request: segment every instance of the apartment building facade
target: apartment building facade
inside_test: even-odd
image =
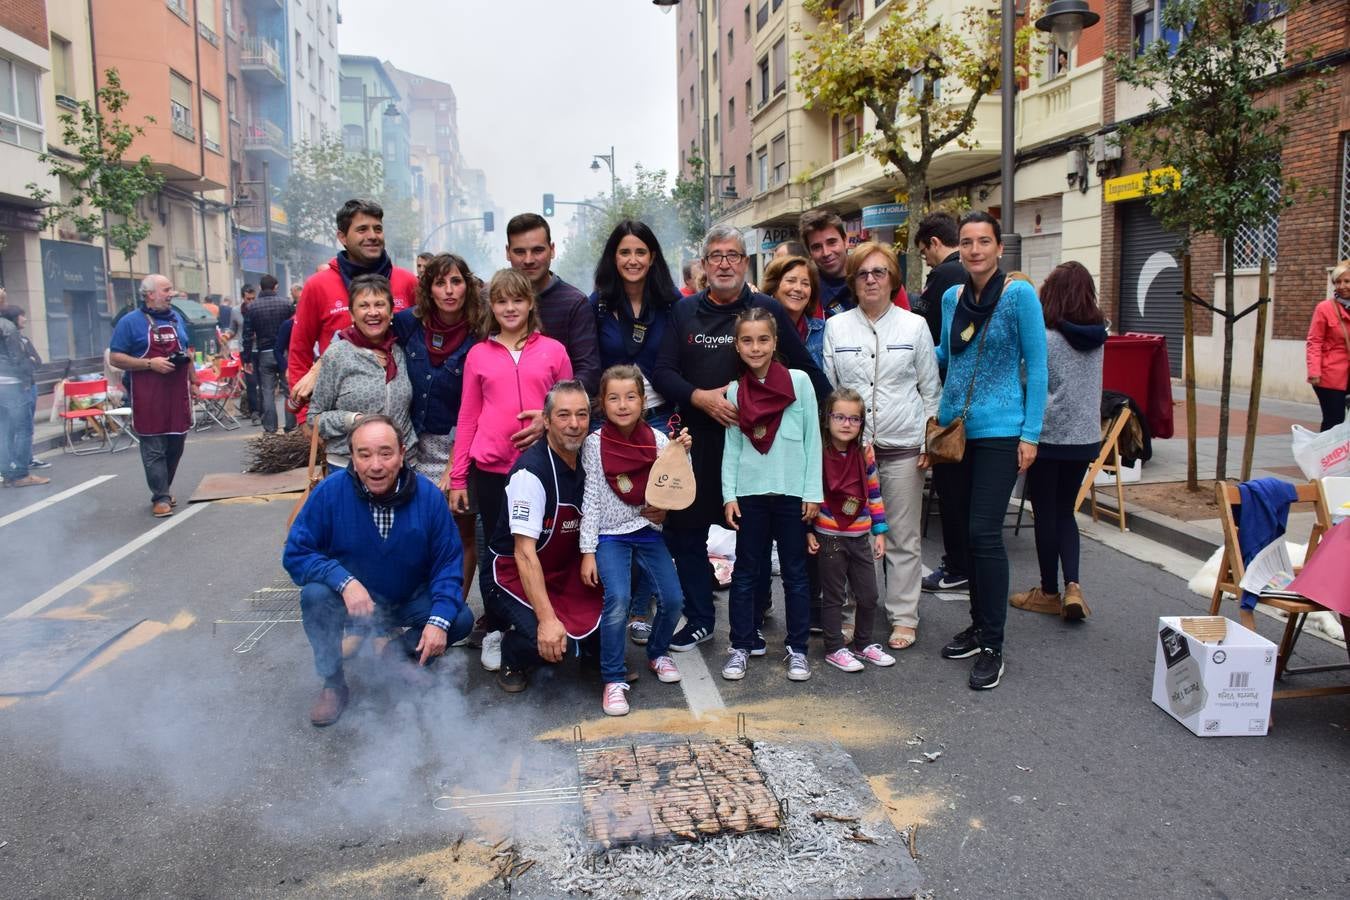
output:
[[[1253,15],[1274,13],[1285,38],[1288,59],[1299,60],[1308,53],[1326,88],[1315,92],[1307,108],[1289,118],[1291,130],[1283,150],[1282,169],[1302,185],[1295,205],[1276,218],[1244,225],[1235,252],[1237,278],[1234,293],[1236,309],[1245,309],[1258,299],[1260,257],[1270,257],[1272,304],[1265,336],[1262,395],[1311,402],[1312,394],[1306,383],[1305,340],[1313,306],[1330,295],[1329,273],[1337,260],[1350,258],[1350,6],[1340,0],[1311,0],[1285,11],[1278,5],[1254,4]],[[1162,229],[1136,186],[1146,166],[1125,148],[1118,159],[1108,161],[1108,190],[1102,201],[1100,296],[1117,329],[1166,334],[1173,374],[1181,373],[1183,324],[1180,236]],[[1108,0],[1102,25],[1108,48],[1125,55],[1151,40],[1181,41],[1185,36],[1162,30],[1160,0]],[[1223,320],[1198,306],[1195,311],[1195,367],[1198,384],[1215,388],[1221,380]],[[1197,236],[1192,245],[1193,292],[1222,307],[1224,295],[1221,247],[1213,237]],[[1110,66],[1104,71],[1103,116],[1107,131],[1146,113],[1150,95],[1118,82]],[[1234,383],[1240,389],[1250,385],[1251,357],[1257,340],[1255,313],[1236,324]],[[1295,91],[1309,86],[1311,74],[1285,90]]]
[[[709,84],[739,84],[749,124],[749,140],[724,141],[719,149],[723,166],[737,160],[737,199],[715,197],[714,218],[742,227],[762,263],[779,243],[796,237],[796,223],[803,210],[829,205],[843,217],[853,244],[869,238],[892,241],[904,215],[895,205],[906,184],[865,150],[865,137],[876,126],[870,111],[841,116],[810,108],[795,79],[798,54],[806,49],[805,35],[820,25],[799,0],[757,0],[739,5],[739,25],[751,49],[748,75],[728,78],[723,56]],[[1090,29],[1066,58],[1050,52],[1048,38],[1037,38],[1037,61],[1016,96],[1016,222],[1024,238],[1023,267],[1035,278],[1043,278],[1061,259],[1076,258],[1097,274],[1101,181],[1082,171],[1090,137],[1101,125],[1102,40]],[[970,150],[951,146],[936,155],[929,172],[930,202],[956,201],[974,207],[999,211],[1000,95],[994,92],[979,103]],[[839,15],[850,27],[875,32],[891,10],[888,0],[840,0]],[[684,20],[696,23],[694,4],[682,4],[678,46],[689,59],[689,29]],[[962,0],[936,0],[929,9],[933,16],[954,19],[967,4]],[[681,98],[698,85],[699,72],[680,70]],[[686,116],[680,134],[681,150],[687,149],[698,124]],[[711,40],[726,40],[726,22],[717,31],[707,28]],[[961,102],[960,91],[953,89],[950,102]],[[1090,6],[1099,13],[1103,0],[1091,0]],[[718,98],[723,105],[730,99],[725,91]]]
[[[466,225],[450,225],[454,220],[471,217],[476,212],[468,207],[467,186],[462,182],[463,162],[460,151],[458,125],[458,105],[454,90],[450,84],[399,69],[386,60],[384,66],[403,98],[408,120],[411,193],[414,210],[418,217],[421,235],[435,238],[428,247],[443,247],[457,245],[456,238]]]
[[[30,196],[28,186],[31,182],[53,191],[59,189],[37,156],[44,150],[55,120],[43,99],[50,90],[52,61],[45,4],[39,0],[19,0],[0,6],[0,112],[0,153],[6,162],[0,168],[0,285],[5,289],[8,302],[25,308],[30,316],[30,337],[40,349],[46,346],[47,322],[42,257],[41,213]]]

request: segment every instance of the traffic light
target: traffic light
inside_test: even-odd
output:
[[[494,231],[494,213],[491,211],[485,211],[482,216],[483,222],[483,228],[485,233],[490,233]]]
[[[543,196],[543,215],[546,217],[551,217],[555,215],[555,207],[554,194],[546,192]]]

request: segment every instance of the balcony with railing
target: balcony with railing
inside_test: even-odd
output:
[[[289,148],[284,130],[276,123],[263,119],[251,119],[244,124],[243,129],[244,147],[246,151],[271,154],[280,159],[289,159]]]
[[[195,140],[195,129],[192,123],[192,110],[184,104],[171,100],[170,105],[171,109],[170,124],[173,133],[190,141]]]
[[[286,85],[286,74],[280,49],[275,45],[259,35],[246,34],[241,43],[240,67],[245,77],[271,85],[282,86]]]

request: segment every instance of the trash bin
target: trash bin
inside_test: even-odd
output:
[[[216,343],[218,318],[201,304],[195,301],[184,299],[174,299],[171,306],[182,315],[187,325],[189,345],[194,351],[208,352]]]

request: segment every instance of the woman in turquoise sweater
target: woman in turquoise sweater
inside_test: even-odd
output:
[[[775,360],[778,327],[771,311],[752,307],[739,316],[734,337],[742,368],[741,378],[727,387],[727,398],[737,409],[738,423],[727,428],[721,473],[725,518],[729,527],[737,531],[736,556],[728,608],[732,647],[721,675],[730,681],[744,678],[749,655],[765,655],[767,648],[758,631],[755,599],[757,574],[768,567],[771,544],[777,542],[785,598],[787,678],[798,682],[811,677],[806,655],[809,632],[810,597],[806,566],[806,536],[809,523],[815,519],[823,497],[821,439],[817,404],[811,379],[801,370],[790,370]]]
[[[1000,223],[986,212],[970,212],[960,222],[959,251],[968,279],[944,293],[941,341],[937,351],[939,365],[947,370],[937,421],[944,426],[963,414],[967,439],[964,458],[942,477],[941,514],[965,525],[963,546],[945,546],[946,553],[964,562],[970,581],[971,625],[942,647],[942,657],[953,659],[976,657],[969,679],[971,689],[996,688],[1004,671],[1003,640],[1009,589],[1009,566],[1002,535],[1003,519],[1017,476],[1035,461],[1047,392],[1046,341],[1042,310],[1032,285],[1009,277],[998,267],[1003,248]]]

